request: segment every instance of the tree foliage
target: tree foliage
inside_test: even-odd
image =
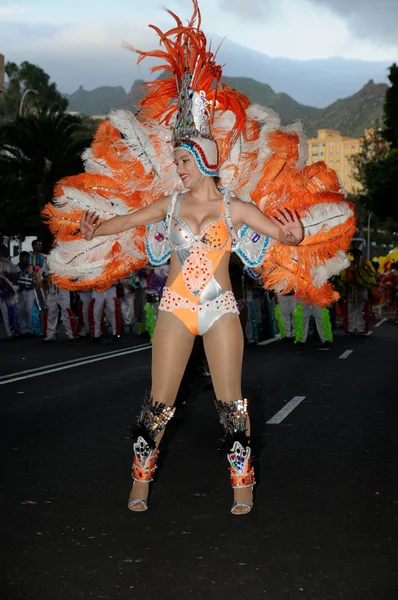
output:
[[[391,85],[387,91],[384,107],[384,128],[377,126],[374,131],[366,135],[363,141],[361,152],[353,158],[355,177],[362,186],[362,191],[360,197],[360,202],[368,211],[372,211],[380,219],[394,222],[398,221],[398,66],[394,63],[390,68],[389,77]]]
[[[56,182],[67,175],[72,175],[81,172],[83,168],[81,157],[82,152],[91,143],[92,131],[87,129],[80,118],[53,110],[18,118],[0,127],[0,212],[2,216],[2,231],[8,235],[39,235],[49,245],[51,240],[47,227],[43,224],[40,213],[45,204],[52,199],[54,186]]]
[[[50,83],[50,77],[42,68],[27,61],[23,61],[19,66],[15,63],[11,62],[7,62],[5,66],[5,72],[8,79],[6,91],[0,97],[0,116],[4,119],[10,120],[18,117],[20,104],[24,91],[31,89],[38,91],[38,95],[29,94],[25,97],[24,106],[24,114],[28,113],[30,109],[34,107],[42,111],[51,110],[65,111],[68,105],[68,100],[59,92],[55,83]]]
[[[390,79],[391,84],[386,93],[384,108],[384,128],[383,135],[386,140],[390,143],[392,148],[398,149],[398,66],[394,63],[390,68],[389,81]]]

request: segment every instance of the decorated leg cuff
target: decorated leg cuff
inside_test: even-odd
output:
[[[135,481],[148,483],[153,481],[154,472],[156,468],[156,464],[159,453],[157,449],[151,449],[148,443],[140,436],[137,441],[133,445],[134,456],[132,468],[132,477]]]
[[[255,486],[255,481],[254,470],[251,463],[251,450],[249,446],[245,447],[237,441],[233,445],[232,449],[228,452],[227,457],[230,464],[230,470],[231,484],[233,488],[245,488]]]
[[[145,397],[137,422],[131,429],[133,441],[138,441],[139,437],[144,438],[151,448],[155,447],[154,441],[157,435],[165,428],[167,424],[174,415],[176,409],[163,403],[154,402],[151,396],[148,393]]]
[[[248,406],[247,399],[239,399],[231,402],[224,402],[217,400],[215,402],[219,416],[219,420],[224,430],[223,442],[222,446],[229,449],[235,441],[239,441],[245,447],[249,441],[246,431],[247,426]]]

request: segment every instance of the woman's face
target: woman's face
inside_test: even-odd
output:
[[[195,159],[191,153],[184,149],[174,151],[174,156],[177,172],[185,188],[189,189],[193,189],[204,180],[206,176],[202,174],[197,165]]]

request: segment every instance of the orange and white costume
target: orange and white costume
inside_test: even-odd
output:
[[[215,276],[219,264],[225,253],[231,251],[232,243],[232,236],[225,215],[227,197],[224,202],[222,213],[219,218],[209,225],[197,235],[193,235],[189,227],[178,214],[184,195],[174,195],[171,201],[172,213],[169,238],[171,250],[175,252],[181,265],[181,270],[179,274],[169,287],[164,288],[163,294],[159,310],[169,311],[176,315],[188,328],[195,335],[202,335],[224,314],[228,312],[239,312],[237,304],[232,291],[222,289]]]

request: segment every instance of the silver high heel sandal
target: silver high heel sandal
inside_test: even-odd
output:
[[[228,460],[230,464],[230,473],[232,489],[252,488],[255,484],[254,470],[251,463],[251,450],[249,446],[245,448],[237,441],[235,441],[231,450],[227,455]],[[253,501],[250,502],[234,501],[230,512],[235,515],[240,515],[249,514],[253,507]]]
[[[146,441],[140,436],[137,441],[133,446],[134,456],[132,468],[132,476],[134,481],[150,484],[153,480],[153,475],[156,468],[156,464],[159,453],[158,449],[151,449]],[[147,498],[135,498],[130,496],[127,506],[130,511],[137,512],[145,512],[148,508],[148,502]]]

